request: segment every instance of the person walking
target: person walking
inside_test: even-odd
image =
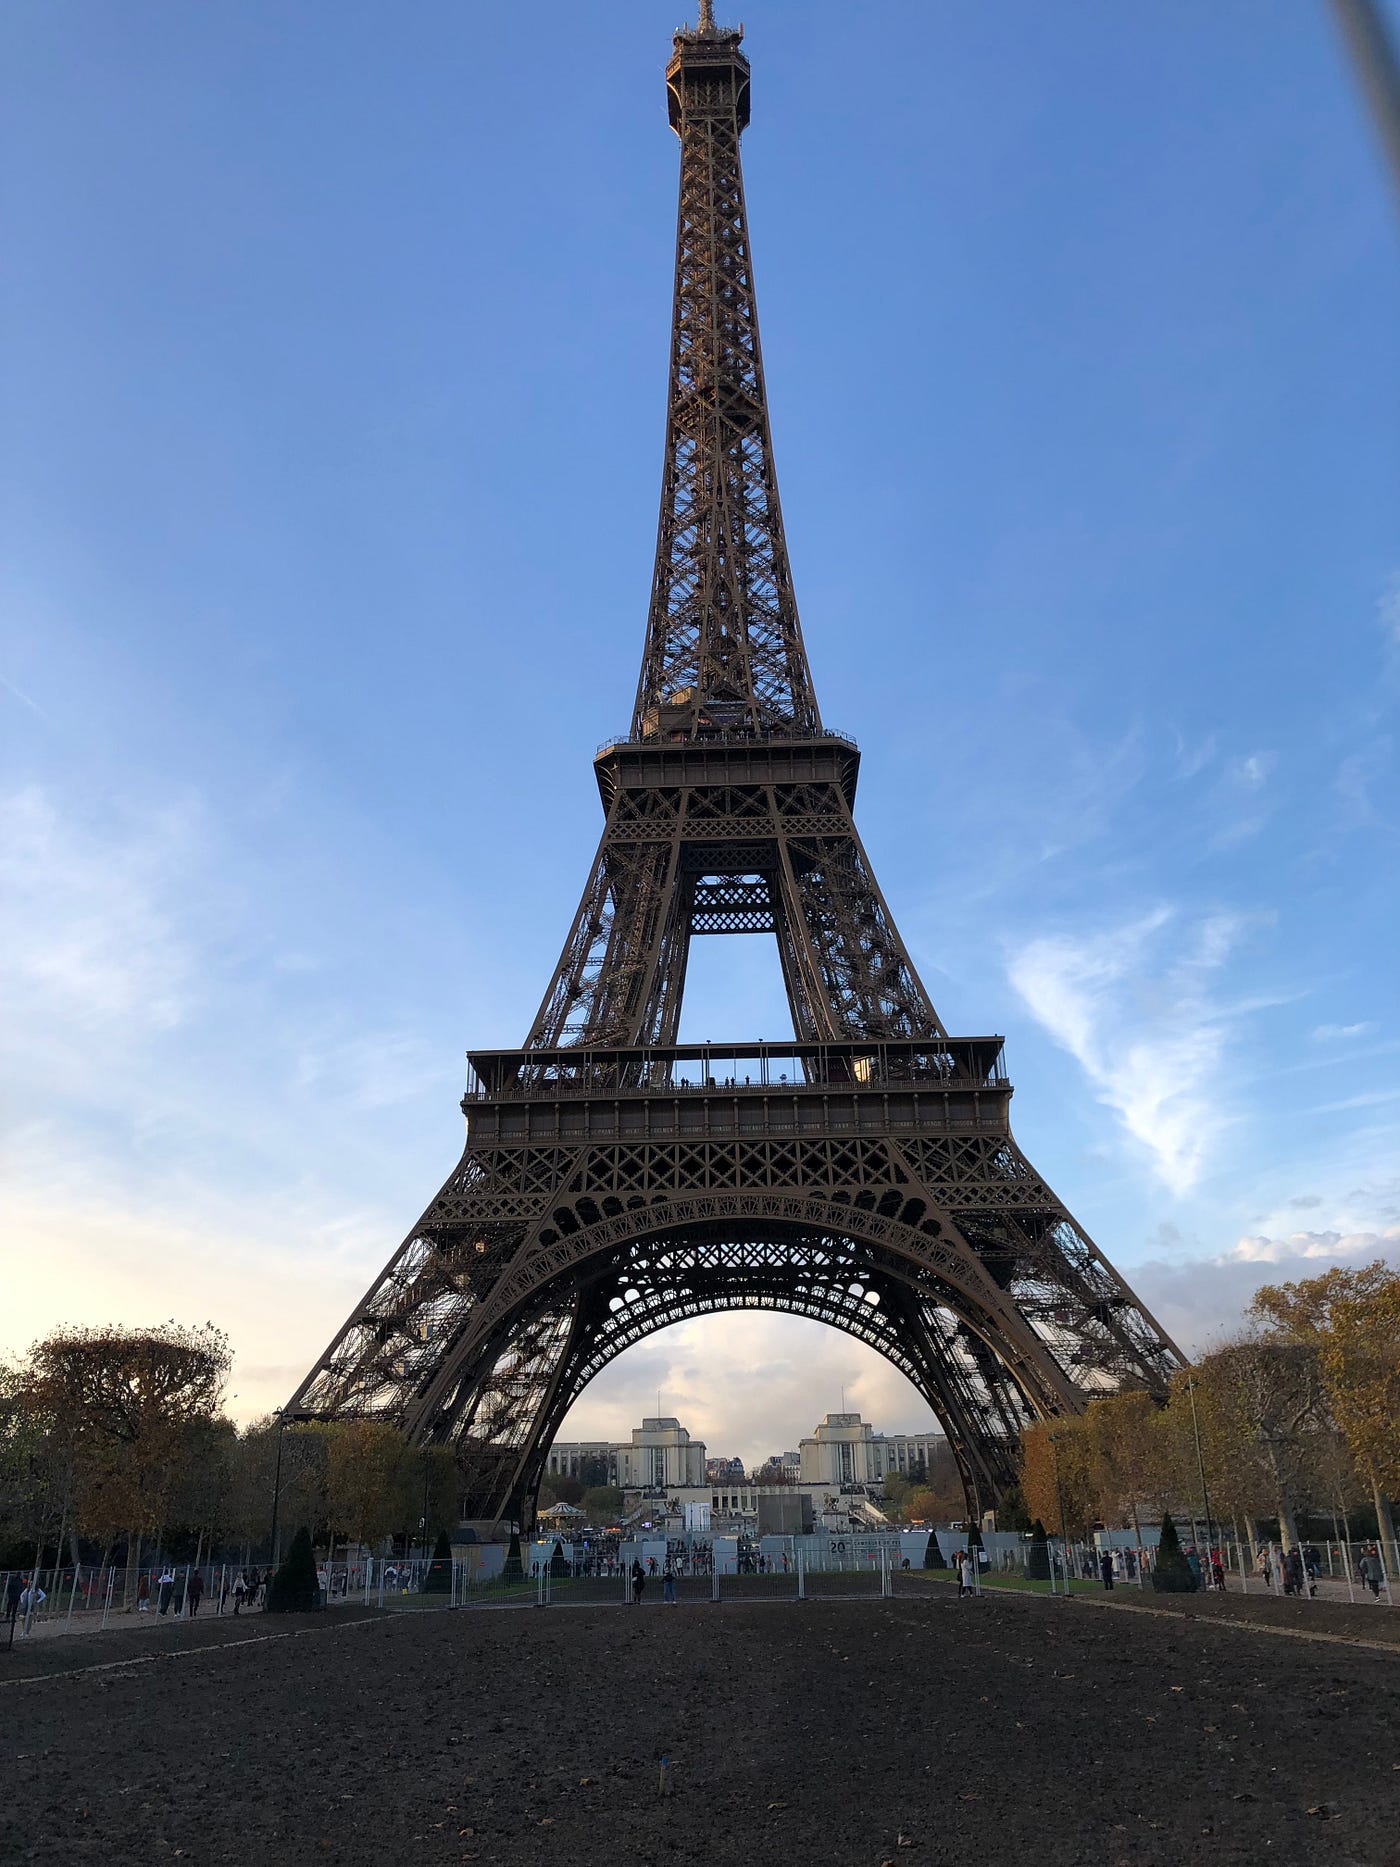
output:
[[[34,1614],[42,1605],[47,1598],[44,1590],[38,1585],[37,1578],[27,1579],[18,1600],[18,1612],[22,1619],[20,1631],[22,1639],[29,1637],[31,1622]]]
[[[5,1616],[10,1628],[10,1642],[13,1642],[15,1624],[18,1616],[20,1599],[24,1589],[26,1578],[14,1571],[7,1579],[5,1598]]]
[[[167,1565],[162,1571],[157,1583],[158,1591],[159,1613],[163,1617],[168,1613],[173,1596],[175,1581],[174,1575]]]
[[[958,1552],[955,1560],[957,1564],[959,1580],[958,1597],[970,1596],[975,1593],[973,1561],[970,1553],[964,1550]]]
[[[240,1570],[236,1576],[233,1584],[234,1616],[239,1617],[247,1591],[247,1586],[244,1574]]]
[[[202,1572],[197,1568],[190,1573],[187,1584],[186,1595],[190,1619],[197,1615],[203,1596],[204,1588]]]
[[[676,1579],[674,1569],[668,1559],[663,1574],[663,1604],[676,1604]]]
[[[1286,1553],[1284,1561],[1285,1593],[1300,1597],[1304,1592],[1305,1582],[1302,1555],[1296,1545]]]
[[[1358,1564],[1358,1573],[1374,1597],[1379,1598],[1382,1578],[1382,1573],[1379,1557],[1368,1547],[1363,1553]]]
[[[1114,1589],[1114,1574],[1113,1557],[1111,1551],[1105,1550],[1100,1557],[1100,1571],[1103,1588],[1108,1591]]]
[[[1218,1550],[1211,1553],[1211,1573],[1213,1586],[1217,1592],[1225,1592],[1226,1586],[1225,1573],[1221,1555]]]
[[[137,1609],[139,1613],[149,1612],[150,1604],[150,1572],[142,1571],[138,1579],[136,1597]]]
[[[632,1601],[634,1605],[640,1605],[646,1581],[646,1573],[639,1559],[635,1558],[631,1570]]]

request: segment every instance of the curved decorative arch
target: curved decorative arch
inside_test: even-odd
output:
[[[496,1280],[487,1299],[472,1311],[407,1418],[409,1432],[450,1432],[471,1397],[462,1388],[463,1371],[504,1348],[510,1332],[540,1297],[596,1259],[643,1240],[659,1240],[698,1227],[765,1228],[847,1237],[906,1265],[906,1274],[929,1281],[939,1306],[950,1309],[1012,1380],[1028,1412],[1039,1417],[1079,1411],[1084,1400],[1009,1296],[984,1269],[978,1277],[976,1254],[955,1246],[956,1228],[948,1215],[932,1211],[912,1187],[857,1202],[761,1188],[698,1192],[650,1201],[582,1198],[556,1206],[547,1223]]]
[[[753,1299],[761,1306],[810,1313],[858,1335],[851,1310],[832,1299],[831,1279],[816,1259],[845,1251],[850,1269],[880,1293],[878,1308],[889,1321],[865,1326],[866,1340],[908,1374],[946,1428],[973,1508],[1012,1481],[1016,1438],[1026,1418],[1079,1410],[1082,1400],[1007,1296],[988,1277],[973,1297],[966,1252],[959,1252],[921,1200],[913,1213],[911,1193],[866,1204],[760,1189],[697,1193],[645,1203],[586,1201],[554,1208],[548,1228],[505,1270],[448,1352],[408,1421],[410,1432],[456,1441],[460,1454],[502,1501],[534,1496],[550,1441],[573,1399],[612,1354],[596,1361],[595,1344],[614,1338],[621,1348],[697,1310],[694,1290],[675,1286],[648,1310],[645,1327],[609,1329],[603,1294],[616,1295],[620,1276],[664,1278],[692,1250],[729,1254],[703,1313],[744,1306],[745,1253],[770,1253],[773,1281]],[[486,1396],[508,1393],[519,1428],[507,1446],[493,1423],[506,1410]],[[811,1299],[803,1296],[803,1248],[814,1254]],[[537,1396],[526,1424],[519,1401],[527,1388]],[[559,1291],[575,1291],[572,1310],[560,1309]]]
[[[793,1280],[793,1241],[679,1241],[679,1250],[661,1253],[664,1260],[682,1257],[685,1263],[639,1264],[635,1253],[624,1253],[597,1284],[591,1314],[581,1320],[577,1351],[562,1368],[533,1449],[522,1469],[521,1493],[535,1496],[550,1446],[565,1415],[591,1381],[622,1353],[662,1330],[704,1316],[737,1311],[791,1314],[840,1330],[875,1350],[910,1381],[945,1429],[972,1509],[1013,1478],[1015,1436],[1024,1416],[989,1401],[974,1361],[958,1341],[958,1324],[943,1307],[924,1300],[889,1267],[842,1239],[810,1240],[810,1275]],[[990,1437],[974,1424],[998,1417],[1002,1430]],[[911,1309],[922,1311],[918,1326],[911,1326]]]

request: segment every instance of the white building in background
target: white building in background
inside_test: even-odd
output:
[[[883,1468],[878,1469],[873,1428],[856,1413],[842,1412],[827,1414],[811,1435],[801,1439],[799,1450],[800,1482],[803,1486],[823,1486],[833,1490],[860,1485],[875,1485],[883,1476]]]
[[[946,1436],[935,1429],[922,1434],[908,1435],[873,1435],[881,1478],[890,1473],[912,1478],[931,1473],[936,1459],[944,1455],[947,1448]]]
[[[545,1470],[553,1477],[569,1477],[582,1480],[599,1469],[598,1460],[608,1469],[606,1477],[595,1481],[613,1485],[617,1484],[617,1454],[619,1447],[608,1441],[591,1441],[569,1442],[557,1441],[550,1447]]]
[[[812,1435],[802,1439],[799,1451],[799,1481],[803,1487],[824,1486],[837,1489],[855,1486],[882,1487],[887,1473],[913,1477],[931,1470],[936,1456],[947,1445],[943,1435],[935,1431],[920,1435],[880,1435],[857,1413],[828,1413]]]
[[[705,1442],[694,1440],[675,1417],[646,1417],[626,1441],[555,1442],[546,1459],[549,1474],[591,1481],[606,1466],[607,1482],[623,1490],[629,1510],[654,1510],[674,1503],[686,1514],[705,1512],[717,1523],[756,1523],[760,1493],[778,1489],[806,1493],[817,1516],[849,1509],[871,1512],[865,1500],[879,1498],[887,1472],[915,1478],[933,1469],[935,1458],[946,1454],[946,1440],[937,1431],[916,1435],[879,1435],[858,1413],[828,1413],[811,1435],[803,1438],[797,1452],[782,1455],[782,1482],[775,1486],[772,1472],[760,1478],[746,1476],[738,1460],[707,1460]]]
[[[641,1427],[633,1430],[630,1443],[616,1447],[617,1483],[625,1492],[630,1490],[675,1492],[707,1485],[705,1442],[692,1441],[689,1432],[673,1417],[656,1417],[643,1420]]]

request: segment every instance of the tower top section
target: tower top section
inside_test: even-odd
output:
[[[716,26],[710,0],[702,0],[697,27],[679,27],[673,36],[673,53],[667,69],[669,119],[672,127],[680,134],[690,87],[699,87],[694,101],[707,100],[712,106],[726,101],[732,105],[740,132],[749,122],[749,62],[740,49],[744,26],[733,28]]]
[[[677,743],[716,737],[806,737],[822,731],[792,585],[773,461],[739,152],[740,135],[749,121],[750,66],[741,49],[742,29],[717,26],[707,0],[695,26],[678,29],[666,73],[669,119],[681,152],[668,411],[657,556],[631,737]]]

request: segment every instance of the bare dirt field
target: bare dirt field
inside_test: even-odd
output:
[[[1327,1867],[1391,1867],[1400,1861],[1400,1655],[1214,1624],[1218,1615],[1149,1615],[1010,1594],[959,1603],[946,1585],[912,1583],[895,1599],[841,1599],[381,1614],[348,1609],[299,1621],[229,1621],[39,1643],[0,1659],[5,1785],[0,1801],[0,1860],[217,1862],[480,1863],[830,1863],[834,1867],[932,1867],[936,1863],[1327,1863]],[[1385,1613],[1363,1623],[1363,1637],[1392,1638]]]

